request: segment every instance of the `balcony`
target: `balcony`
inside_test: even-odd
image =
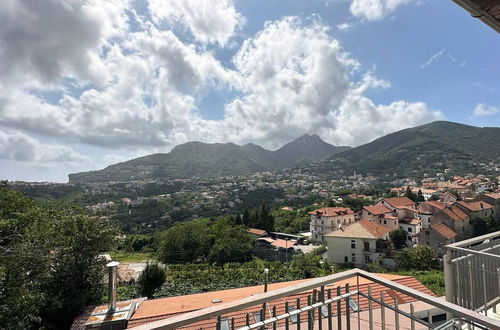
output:
[[[446,297],[448,301],[473,311],[480,312],[486,316],[500,318],[500,310],[497,311],[500,300],[500,232],[493,233],[470,239],[447,245],[444,263],[446,292]]]
[[[410,329],[467,329],[500,329],[500,321],[437,297],[420,284],[407,278],[388,275],[377,275],[358,269],[348,271],[306,281],[267,292],[254,294],[245,298],[220,304],[145,324],[128,324],[135,329],[239,329],[243,330],[258,329]]]

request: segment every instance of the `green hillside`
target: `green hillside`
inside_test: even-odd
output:
[[[441,171],[445,168],[450,168],[459,172],[465,172],[469,171],[476,172],[478,163],[494,161],[500,161],[500,127],[488,127],[482,128],[444,121],[438,121],[428,124],[403,130],[384,136],[369,143],[338,154],[331,158],[331,162],[339,167],[360,172],[367,172],[375,174],[397,174],[405,175],[430,172],[434,170]]]
[[[102,170],[70,174],[68,179],[72,183],[121,181],[150,179],[166,179],[198,177],[214,177],[230,175],[243,175],[263,171],[294,166],[298,160],[307,158],[311,161],[321,160],[345,149],[347,147],[336,147],[323,141],[317,136],[308,142],[307,148],[304,147],[304,140],[309,138],[304,136],[286,145],[288,152],[284,152],[280,149],[276,151],[270,151],[254,144],[249,144],[242,146],[231,143],[220,144],[222,143],[209,144],[198,142],[190,142],[177,146],[169,153],[162,153],[145,156],[109,166]]]

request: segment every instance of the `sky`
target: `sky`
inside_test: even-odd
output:
[[[168,152],[175,146],[189,141],[255,143],[269,149],[275,149],[305,133],[316,134],[329,143],[356,147],[392,132],[438,120],[447,120],[477,126],[500,126],[500,35],[450,0],[129,0],[1,0],[0,8],[0,179],[67,182],[68,173],[100,169],[114,163],[157,152]]]

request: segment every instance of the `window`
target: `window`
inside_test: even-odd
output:
[[[408,232],[412,232],[412,228],[410,227],[408,227]]]
[[[337,224],[341,224],[341,220],[339,219],[337,219]]]
[[[347,263],[348,263],[348,256],[345,256],[344,258],[344,262]]]
[[[429,236],[430,234],[429,230],[426,230],[425,233],[426,236]]]
[[[261,316],[260,312],[254,312],[253,314],[255,323],[257,323],[261,321]]]
[[[331,224],[332,228],[334,225],[334,221],[332,219]]]
[[[387,222],[388,221],[384,220],[384,224],[387,224]]]
[[[355,253],[353,253],[351,259],[352,259],[352,263],[356,263],[356,257]]]
[[[355,241],[353,240],[351,240],[351,249],[355,249],[356,247]]]
[[[364,242],[364,251],[369,251],[370,250],[369,243],[370,242]]]

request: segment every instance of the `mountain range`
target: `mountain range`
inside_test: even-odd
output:
[[[500,127],[477,127],[446,121],[437,121],[428,124],[402,130],[386,135],[366,144],[332,156],[329,163],[336,167],[364,173],[369,173],[378,175],[405,176],[419,176],[425,173],[440,172],[447,168],[453,169],[456,173],[480,172],[477,164],[492,162],[500,163]]]
[[[102,170],[69,174],[69,183],[87,183],[136,180],[159,178],[173,179],[178,178],[187,178],[195,176],[202,177],[212,177],[234,175],[242,175],[264,171],[291,167],[325,159],[350,148],[346,146],[334,146],[324,141],[317,135],[305,134],[274,151],[270,151],[252,143],[241,146],[231,143],[215,143],[211,144],[199,142],[188,142],[174,147],[170,153],[158,153],[111,165]]]
[[[461,173],[476,172],[478,163],[500,162],[500,127],[486,127],[482,128],[444,121],[438,121],[424,125],[397,131],[355,148],[331,145],[316,135],[306,134],[274,151],[267,150],[255,144],[237,145],[233,143],[218,143],[210,144],[199,142],[190,142],[176,146],[170,153],[160,153],[142,157],[109,166],[102,170],[70,174],[68,179],[72,183],[84,183],[166,178],[212,177],[232,175],[244,175],[269,170],[302,166],[315,162],[323,163],[327,171],[340,168],[350,172],[354,171],[378,175],[403,176],[414,176],[433,171],[442,171],[446,168],[451,168]]]

